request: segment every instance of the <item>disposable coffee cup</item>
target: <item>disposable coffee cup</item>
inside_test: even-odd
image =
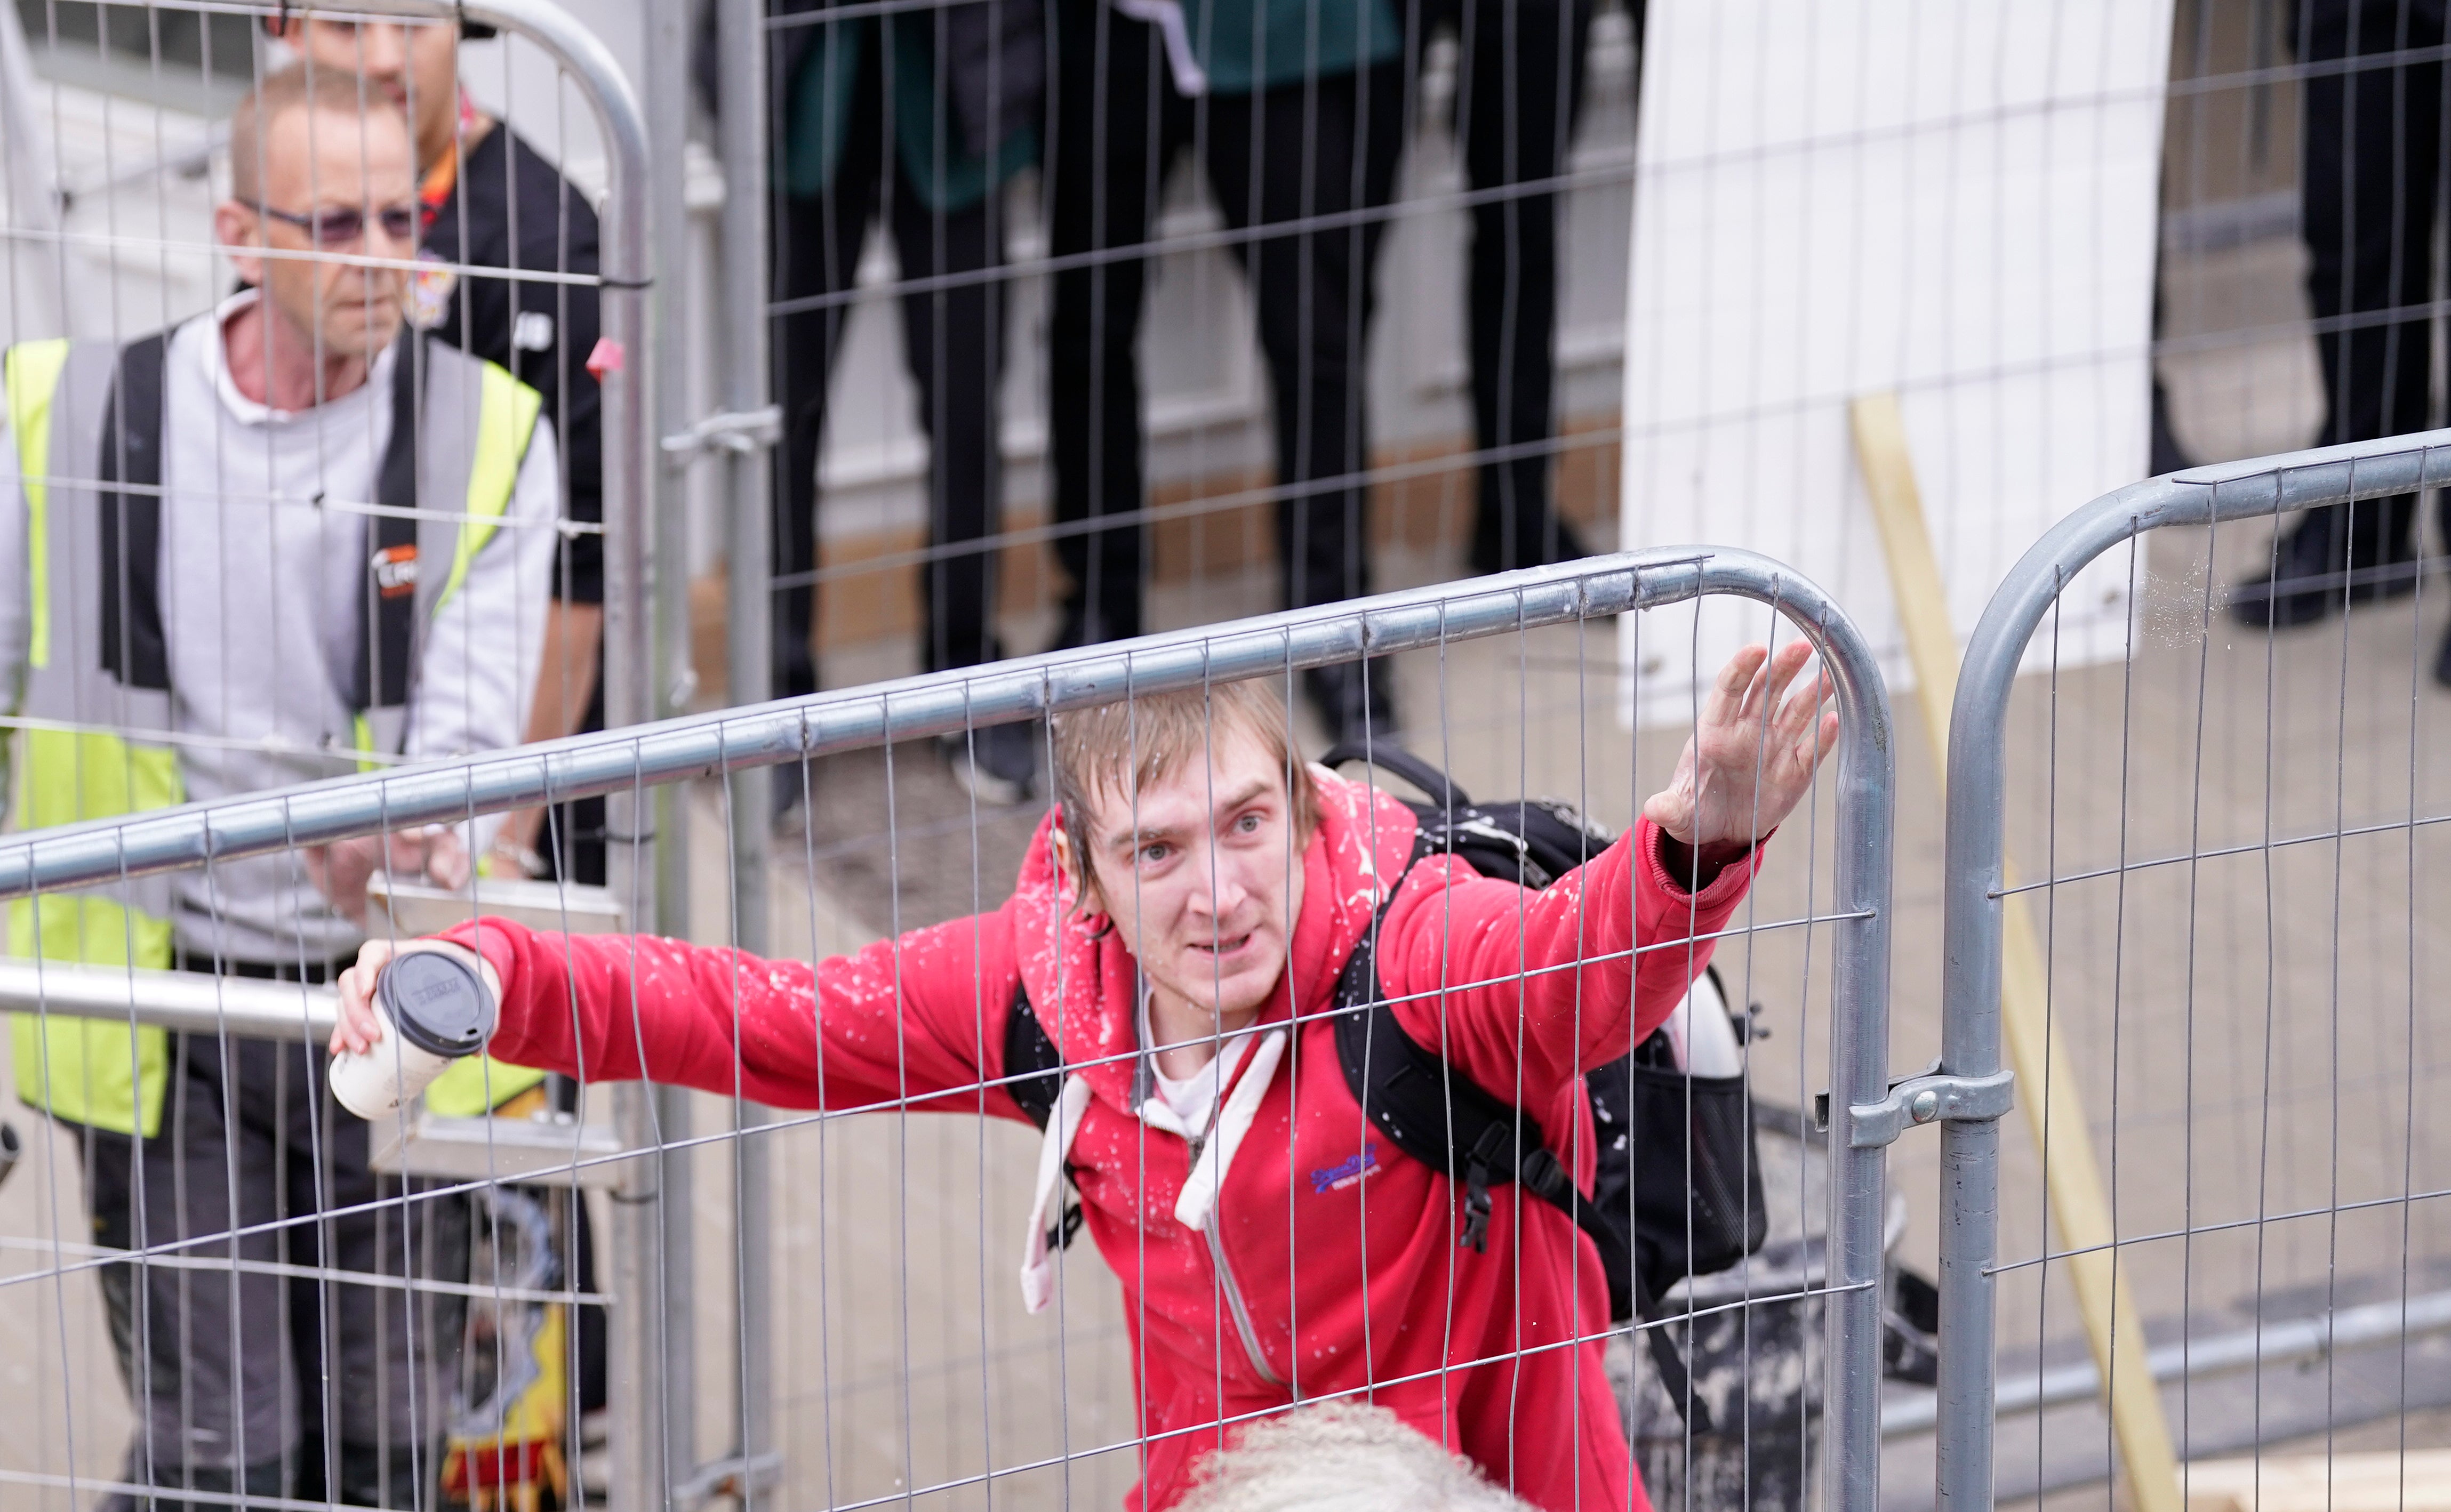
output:
[[[395,957],[379,974],[374,996],[379,1040],[364,1054],[346,1052],[333,1058],[328,1078],[334,1095],[349,1112],[369,1122],[386,1116],[414,1102],[453,1062],[480,1050],[494,1026],[498,1007],[478,970],[451,953],[420,950]]]

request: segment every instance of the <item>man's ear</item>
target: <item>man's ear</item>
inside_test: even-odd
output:
[[[1102,901],[1097,898],[1093,882],[1080,858],[1076,857],[1068,832],[1059,819],[1050,831],[1050,850],[1062,888],[1072,900],[1076,909],[1085,915],[1104,912]]]
[[[265,260],[253,253],[260,244],[262,218],[258,212],[235,200],[225,200],[216,206],[214,214],[215,239],[229,259],[237,277],[260,288],[264,284]]]

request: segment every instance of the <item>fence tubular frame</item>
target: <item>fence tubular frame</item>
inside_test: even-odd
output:
[[[2011,694],[2029,642],[2075,573],[2118,545],[2164,527],[2214,525],[2451,485],[2451,428],[2197,468],[2124,486],[2069,514],[2044,534],[2006,574],[1980,619],[1965,650],[1950,724],[1944,848],[1942,1076],[1972,1080],[2003,1072],[2001,993],[2005,889],[2006,730]],[[1938,1381],[1934,1400],[1936,1500],[1941,1512],[1967,1512],[1992,1506],[1995,1316],[2000,1131],[1997,1115],[1942,1122]]]
[[[724,104],[715,126],[726,187],[718,232],[720,345],[719,414],[700,424],[775,417],[770,393],[770,175],[767,145],[772,123],[764,0],[715,0],[718,89]],[[721,443],[727,541],[727,702],[761,704],[773,697],[772,471],[779,423],[750,423]],[[775,770],[758,766],[728,774],[725,781],[732,931],[735,946],[756,955],[769,954],[769,880]],[[693,1479],[735,1477],[742,1512],[755,1512],[769,1481],[779,1479],[773,1395],[775,1344],[766,1330],[743,1326],[735,1340],[735,1409],[730,1459]],[[775,1157],[773,1140],[740,1137],[730,1148],[735,1240],[729,1267],[735,1320],[767,1316],[775,1268],[771,1193]],[[768,1110],[735,1094],[732,1125],[744,1132],[769,1121]],[[650,87],[669,88],[679,69],[657,69]]]
[[[1835,777],[1830,1070],[1835,1127],[1830,1144],[1823,1462],[1826,1506],[1836,1512],[1877,1512],[1885,1142],[1855,1122],[1886,1094],[1895,734],[1876,658],[1855,624],[1818,586],[1755,553],[1701,548],[1655,548],[1024,659],[555,741],[523,751],[363,774],[222,802],[150,812],[121,824],[84,824],[0,840],[0,901],[596,793],[642,794],[650,787],[1124,699],[1652,609],[1715,593],[1755,600],[1787,615],[1814,646],[1841,717]],[[650,1387],[613,1419],[654,1446],[662,1428]],[[628,1197],[615,1205],[628,1239],[654,1231],[654,1208]],[[641,1294],[635,1266],[611,1290],[623,1303]],[[615,1487],[618,1508],[649,1505],[635,1484]],[[653,1148],[657,1141],[623,1128],[624,1148]]]

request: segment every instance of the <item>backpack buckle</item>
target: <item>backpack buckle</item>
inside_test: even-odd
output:
[[[1465,1221],[1458,1245],[1485,1253],[1488,1224],[1493,1206],[1489,1187],[1493,1172],[1516,1172],[1515,1131],[1505,1123],[1491,1123],[1466,1155],[1465,1181]]]
[[[1460,1247],[1485,1253],[1489,1220],[1493,1207],[1485,1169],[1477,1162],[1468,1168],[1466,1177],[1465,1218],[1458,1242]]]

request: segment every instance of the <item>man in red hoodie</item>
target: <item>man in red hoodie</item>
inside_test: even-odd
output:
[[[1597,1249],[1558,1208],[1501,1187],[1480,1250],[1461,1247],[1462,1196],[1447,1175],[1389,1147],[1368,1120],[1340,1069],[1330,1008],[1338,977],[1376,917],[1379,986],[1411,1037],[1536,1122],[1588,1192],[1596,1150],[1580,1074],[1622,1056],[1674,1009],[1751,882],[1762,841],[1805,794],[1837,730],[1817,679],[1789,694],[1809,648],[1740,650],[1716,679],[1675,775],[1628,835],[1543,892],[1486,878],[1443,854],[1414,859],[1416,820],[1401,803],[1298,760],[1280,699],[1259,684],[1224,685],[1060,715],[1054,728],[1057,793],[1006,904],[812,965],[649,938],[564,938],[485,918],[404,948],[470,951],[502,1004],[491,1052],[500,1059],[602,1079],[647,1077],[792,1108],[930,1110],[1021,1117],[1004,1065],[1007,1019],[1026,1000],[1064,1062],[1021,1272],[1026,1303],[1043,1307],[1055,1283],[1047,1232],[1069,1173],[1093,1239],[1125,1288],[1146,1444],[1134,1508],[1171,1505],[1227,1425],[1307,1398],[1363,1393],[1543,1509],[1642,1506],[1600,1356],[1610,1309]],[[375,940],[343,979],[335,1052],[373,1046],[372,980],[395,947]]]

